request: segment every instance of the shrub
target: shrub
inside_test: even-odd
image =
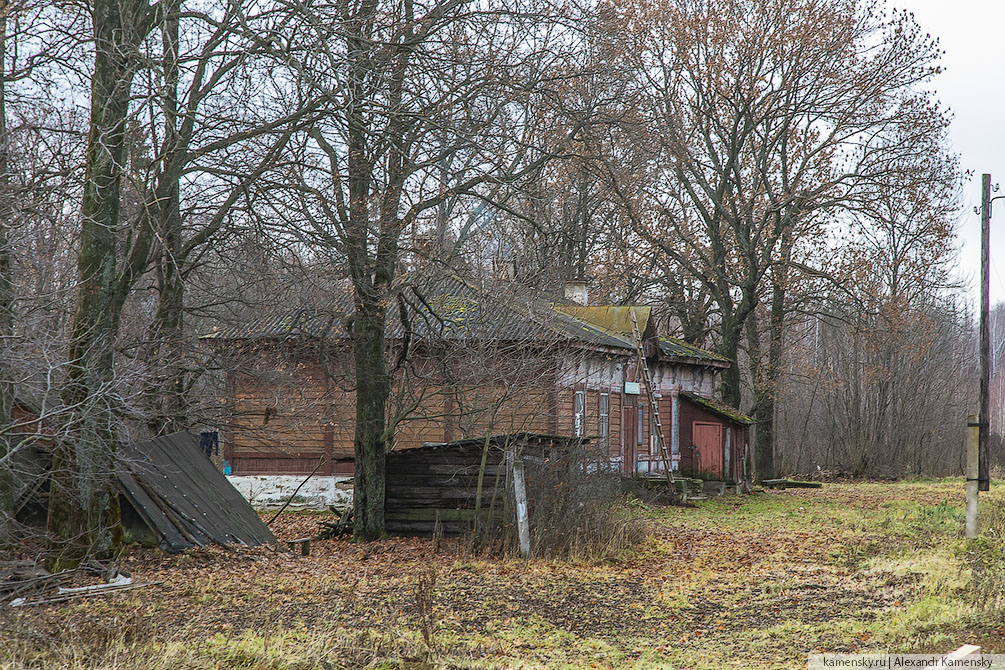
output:
[[[588,561],[600,561],[610,559],[645,539],[647,533],[644,520],[633,514],[628,503],[630,496],[624,493],[620,476],[594,465],[604,461],[593,458],[582,447],[562,453],[554,452],[549,459],[538,462],[528,459],[525,471],[529,510],[531,556],[537,557],[554,557]],[[502,523],[482,527],[472,546],[478,547],[496,547],[507,553],[516,553],[520,550],[512,511],[508,504]]]

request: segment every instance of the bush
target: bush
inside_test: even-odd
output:
[[[588,561],[600,561],[612,558],[644,540],[647,534],[644,520],[633,514],[628,503],[630,496],[623,492],[620,475],[598,468],[595,464],[603,461],[593,458],[581,447],[564,453],[553,453],[551,457],[539,463],[527,459],[525,470],[529,509],[531,555],[535,557],[554,557]],[[473,546],[498,547],[505,553],[519,553],[518,539],[512,511],[508,508],[503,523],[481,528]]]

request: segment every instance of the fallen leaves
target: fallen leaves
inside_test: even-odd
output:
[[[946,499],[945,486],[834,485],[713,501],[698,508],[657,510],[653,536],[637,551],[616,562],[591,565],[558,561],[503,559],[465,554],[461,541],[448,541],[442,554],[426,539],[394,538],[361,546],[343,538],[314,542],[308,557],[264,547],[227,550],[210,547],[173,557],[146,550],[130,550],[123,567],[141,581],[164,581],[163,588],[129,597],[131,606],[159,635],[201,643],[218,635],[230,640],[248,632],[335,628],[356,633],[417,630],[414,578],[432,564],[438,576],[431,596],[438,630],[465,660],[508,666],[512,660],[534,658],[539,666],[610,666],[670,657],[678,667],[700,649],[725,663],[748,657],[751,664],[805,667],[805,653],[882,645],[883,626],[869,627],[914,601],[922,587],[917,579],[861,569],[859,556],[848,551],[869,542],[870,552],[911,550],[909,545],[892,543],[868,511],[885,500]],[[285,512],[272,526],[280,541],[314,535],[324,515]],[[102,611],[86,605],[25,618],[36,628],[50,627],[54,634]],[[834,514],[836,499],[845,517]]]

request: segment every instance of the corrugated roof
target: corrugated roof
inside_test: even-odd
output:
[[[751,425],[755,423],[754,419],[741,413],[736,409],[722,403],[691,392],[681,392],[679,395],[689,401],[711,412],[743,425]]]
[[[491,339],[506,341],[543,341],[570,340],[601,347],[630,348],[631,342],[556,310],[553,303],[500,283],[484,288],[453,274],[436,278],[420,277],[415,280],[415,290],[404,293],[414,337],[432,337],[456,340]],[[267,316],[242,325],[215,328],[202,338],[218,340],[280,339],[307,337],[343,338],[348,336],[343,324],[351,312],[351,301],[343,296],[325,309],[298,309],[284,314]],[[389,309],[386,338],[397,339],[405,335],[398,308],[395,304]]]
[[[206,456],[194,436],[185,431],[125,446],[120,452],[124,459],[119,471],[119,479],[122,492],[153,532],[158,536],[161,548],[170,552],[178,552],[193,546],[237,543],[252,546],[276,542],[275,537],[250,505]]]
[[[555,309],[579,320],[584,321],[606,332],[631,338],[633,330],[630,316],[634,311],[640,333],[644,333],[651,314],[651,307],[643,306],[616,306],[610,305],[594,306],[572,305],[555,305]]]
[[[404,293],[413,336],[419,338],[441,338],[458,341],[470,340],[527,341],[549,342],[566,341],[607,349],[634,350],[631,334],[630,310],[636,313],[640,330],[645,331],[652,308],[637,306],[610,306],[588,307],[560,303],[553,298],[529,291],[512,282],[496,282],[484,287],[453,274],[408,277],[415,289]],[[300,308],[280,315],[270,315],[239,326],[216,327],[202,338],[213,340],[282,340],[303,337],[348,338],[344,325],[352,310],[352,302],[349,296],[339,296],[323,309]],[[665,355],[711,362],[728,362],[717,355],[689,346],[678,340],[672,340],[677,346],[669,350],[660,343]],[[385,337],[399,340],[405,334],[397,305],[389,307]]]

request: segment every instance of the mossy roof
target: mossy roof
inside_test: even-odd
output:
[[[661,351],[664,355],[679,358],[686,358],[720,362],[727,364],[731,364],[730,359],[710,351],[692,345],[683,340],[671,337],[662,336],[659,338]]]
[[[701,407],[706,410],[742,425],[750,425],[755,423],[754,419],[723,403],[689,392],[681,392],[680,396],[692,403]]]

